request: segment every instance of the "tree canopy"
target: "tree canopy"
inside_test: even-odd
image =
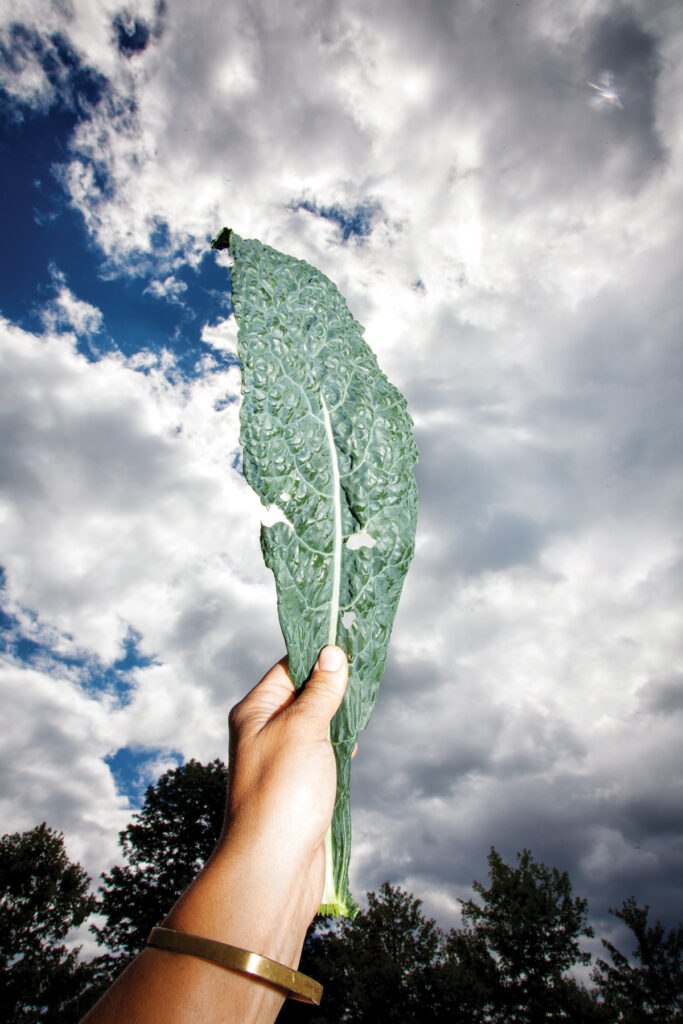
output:
[[[48,1020],[57,1024],[66,1024],[77,1019],[93,999],[92,994],[97,983],[97,964],[84,964],[79,959],[79,949],[69,949],[63,941],[71,929],[83,923],[95,908],[95,898],[89,891],[90,879],[81,866],[70,861],[65,850],[63,836],[44,823],[28,831],[4,835],[0,840],[0,1017],[5,1024],[28,1024]]]
[[[587,921],[587,901],[573,896],[568,874],[535,862],[527,849],[518,855],[516,867],[508,866],[494,848],[488,856],[490,885],[473,884],[482,901],[462,901],[463,927],[443,935],[433,920],[423,917],[420,901],[401,889],[385,883],[377,893],[368,893],[368,907],[352,922],[346,921],[311,936],[301,966],[323,982],[325,993],[322,1013],[306,1017],[312,1024],[371,1021],[386,1024],[446,1019],[453,1024],[504,1022],[527,1024],[605,1020],[593,997],[566,974],[573,966],[588,964],[591,955],[580,949],[580,938],[593,936]],[[283,1020],[304,1019],[299,1008],[287,1008]]]
[[[586,899],[574,896],[568,873],[535,861],[529,849],[521,852],[510,866],[493,847],[488,855],[489,883],[474,882],[475,898],[462,901],[462,926],[445,934],[422,913],[421,902],[403,889],[386,884],[367,896],[367,906],[354,921],[318,921],[307,939],[300,968],[325,984],[324,1004],[319,1012],[289,1001],[281,1014],[282,1023],[304,1019],[310,1024],[373,1021],[377,1024],[446,1019],[452,1024],[590,1022],[612,1024],[651,1020],[668,1024],[680,1017],[650,1017],[644,978],[637,987],[630,981],[618,995],[615,975],[595,972],[596,992],[589,992],[572,980],[572,967],[585,967],[591,959],[580,943],[591,936]],[[218,760],[206,765],[194,761],[166,773],[147,790],[143,807],[119,839],[127,862],[103,876],[99,908],[107,921],[96,930],[99,940],[111,950],[117,970],[143,946],[150,928],[161,920],[213,850],[223,819],[227,768]],[[673,988],[680,994],[680,936],[666,947]],[[615,970],[630,971],[630,961],[616,951]],[[640,952],[645,956],[647,929]],[[677,955],[678,975],[673,966]]]
[[[466,964],[470,975],[489,980],[486,996],[488,1020],[517,1024],[533,1024],[537,1021],[562,1021],[576,1007],[577,985],[566,976],[571,967],[590,963],[590,954],[580,949],[580,939],[593,937],[593,930],[587,923],[587,900],[573,896],[569,874],[533,861],[530,850],[519,852],[515,867],[505,864],[500,854],[492,847],[488,857],[490,886],[475,881],[472,885],[481,898],[481,904],[473,900],[462,901],[463,929],[452,933],[449,940],[449,949],[456,964]]]
[[[488,882],[473,882],[474,898],[461,901],[462,924],[445,934],[423,911],[420,899],[388,882],[367,895],[367,904],[354,921],[319,919],[309,931],[300,968],[324,984],[324,1001],[319,1011],[287,1000],[279,1018],[283,1023],[305,1021],[309,1024],[415,1024],[442,1019],[452,1024],[647,1024],[683,1024],[683,924],[667,932],[660,923],[648,924],[649,909],[628,898],[614,914],[634,934],[635,950],[628,956],[603,939],[612,963],[599,959],[591,975],[595,986],[590,992],[572,980],[572,970],[591,963],[581,941],[592,936],[586,900],[574,895],[568,873],[535,861],[529,849],[521,851],[511,866],[493,847],[488,854]],[[165,773],[146,793],[143,806],[119,837],[125,863],[104,874],[96,902],[86,872],[67,858],[62,836],[44,824],[25,833],[3,836],[0,847],[0,1018],[10,1024],[31,1024],[48,1019],[56,1024],[75,1024],[96,999],[103,986],[144,946],[150,928],[161,920],[210,855],[219,836],[223,820],[227,771],[220,759],[205,765],[194,761]],[[93,930],[107,953],[87,964],[64,941],[70,929],[83,923],[96,906],[103,919]]]
[[[428,1018],[429,1012],[439,1010],[433,1001],[430,982],[433,965],[437,962],[444,938],[433,920],[424,917],[421,911],[421,902],[402,889],[384,883],[378,892],[368,892],[368,908],[360,911],[354,920],[342,919],[334,925],[329,920],[308,938],[300,967],[322,981],[325,989],[324,1002],[320,1012],[309,1012],[307,1018],[312,1024],[343,1021],[409,1024]],[[283,1011],[282,1021],[303,1019],[300,1009],[292,1004]]]
[[[636,941],[633,963],[610,942],[602,940],[612,959],[612,965],[599,958],[593,975],[601,1000],[610,1014],[610,1019],[621,1024],[640,1024],[647,1021],[656,1024],[672,1024],[683,1021],[683,923],[667,932],[659,921],[653,926],[648,926],[649,906],[639,907],[633,897],[625,900],[620,909],[610,911],[630,928]]]
[[[142,807],[130,825],[120,833],[119,842],[128,863],[103,874],[98,910],[106,919],[103,925],[92,928],[99,942],[107,946],[118,969],[135,956],[145,945],[150,929],[161,921],[210,856],[220,835],[225,809],[227,768],[219,758],[205,765],[194,760],[164,773],[154,785],[148,787]]]

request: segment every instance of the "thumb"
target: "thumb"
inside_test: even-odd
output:
[[[348,678],[348,663],[346,654],[340,647],[329,645],[323,648],[299,698],[294,704],[297,709],[318,718],[326,727],[341,704]]]

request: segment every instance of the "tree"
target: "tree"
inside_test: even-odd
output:
[[[593,936],[587,922],[587,902],[573,896],[568,874],[534,862],[529,851],[519,854],[517,867],[508,867],[494,848],[488,857],[490,885],[473,884],[482,901],[461,901],[465,927],[452,930],[445,938],[433,922],[422,915],[420,902],[401,889],[385,883],[378,893],[368,893],[369,907],[352,922],[344,920],[312,935],[304,948],[301,968],[324,984],[324,1002],[319,1014],[287,1003],[282,1016],[283,1022],[305,1020],[312,1024],[373,1021],[379,1024],[416,1024],[423,1021],[448,1020],[450,1024],[556,1024],[561,1021],[576,1024],[614,1024],[590,993],[566,975],[572,966],[590,963],[590,954],[580,950],[579,938]]]
[[[283,1021],[305,1020],[310,1024],[336,1024],[342,1022],[385,1024],[416,1024],[420,1021],[438,1019],[439,1009],[435,1003],[432,968],[438,962],[443,938],[434,921],[423,916],[420,901],[399,887],[384,883],[378,892],[368,892],[368,909],[360,912],[354,920],[343,919],[334,926],[328,921],[307,939],[300,968],[322,982],[324,989],[324,1002],[319,1012],[286,1003],[279,1019]]]
[[[443,962],[438,973],[438,990],[443,1014],[454,1024],[482,1024],[490,1019],[487,1014],[493,1002],[498,983],[497,966],[494,959],[490,957],[485,941],[481,936],[462,930],[452,930],[446,937]]]
[[[611,955],[612,965],[599,958],[592,975],[603,1003],[610,1012],[610,1019],[624,1024],[638,1024],[649,1021],[659,1024],[672,1024],[683,1021],[683,923],[667,933],[659,921],[653,926],[648,926],[649,906],[639,907],[633,897],[624,901],[620,909],[610,911],[632,930],[637,943],[633,955],[638,965],[633,964],[611,943],[603,939],[603,944]]]
[[[572,897],[572,887],[567,873],[534,862],[528,849],[517,855],[518,864],[514,868],[506,865],[493,847],[488,857],[490,888],[474,881],[474,889],[482,897],[483,906],[472,900],[461,902],[465,928],[449,934],[447,946],[455,981],[476,983],[485,990],[478,995],[485,1000],[485,1020],[510,1024],[533,1024],[586,1018],[586,1007],[592,1002],[589,995],[565,975],[573,965],[590,963],[590,953],[580,951],[580,936],[592,937],[593,931],[587,924],[587,901]],[[575,1016],[580,1006],[584,1016]]]
[[[209,857],[219,837],[224,816],[227,773],[225,763],[217,759],[207,765],[191,760],[182,766],[168,771],[146,790],[143,806],[130,825],[120,833],[119,842],[129,863],[103,874],[98,910],[106,919],[106,924],[92,928],[100,943],[109,947],[112,972],[117,972],[144,947],[151,928],[163,919]]]
[[[95,897],[89,892],[90,878],[81,866],[69,860],[64,847],[63,835],[42,824],[29,831],[4,835],[0,842],[0,1019],[7,1024],[30,1024],[48,1019],[53,1024],[73,1024],[95,1000],[100,990],[97,961],[91,964],[79,963],[80,948],[70,950],[63,942],[69,931],[82,923],[95,909]]]

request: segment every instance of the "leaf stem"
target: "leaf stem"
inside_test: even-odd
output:
[[[342,535],[340,485],[340,477],[336,450],[329,413],[321,389],[320,398],[322,407],[327,440],[329,448],[332,471],[334,519],[333,572],[333,577],[328,635],[328,644],[335,644],[337,639],[341,579]]]

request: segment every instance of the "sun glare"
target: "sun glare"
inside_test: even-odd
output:
[[[598,77],[597,83],[588,81],[587,85],[595,91],[589,98],[589,104],[596,109],[605,109],[611,107],[615,107],[623,109],[623,103],[619,92],[616,87],[613,73],[608,71],[602,71]]]

